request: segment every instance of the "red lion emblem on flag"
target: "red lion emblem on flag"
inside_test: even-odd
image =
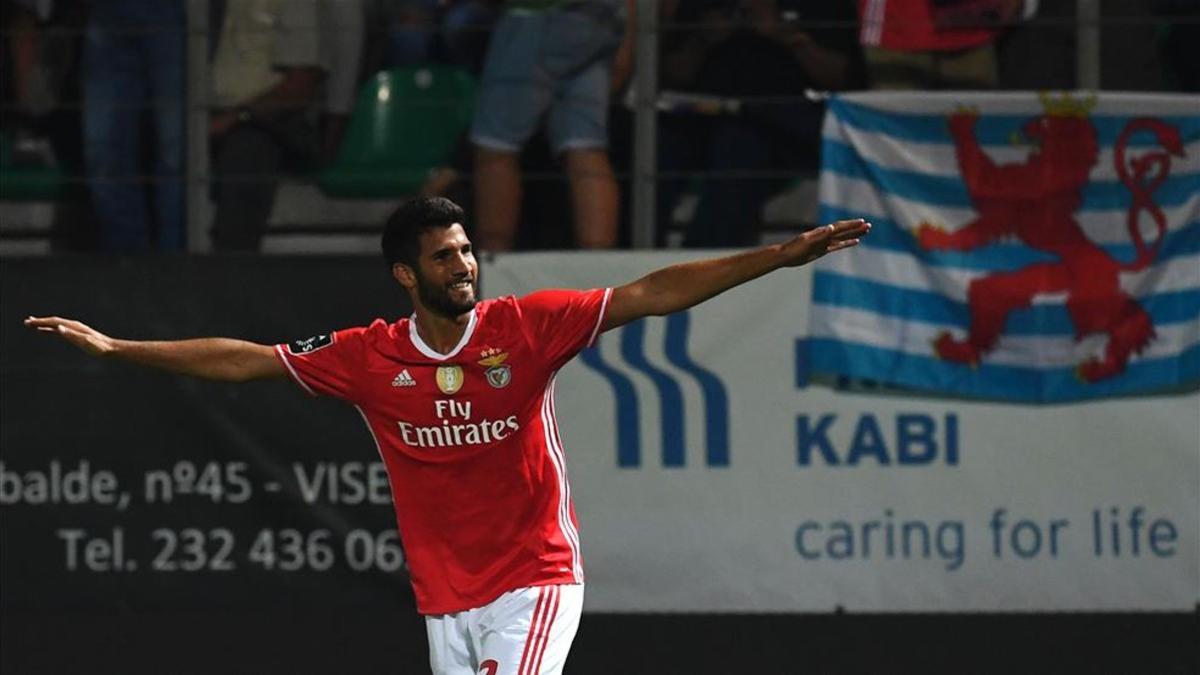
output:
[[[1127,217],[1127,228],[1137,253],[1133,261],[1117,261],[1086,236],[1074,216],[1082,201],[1082,190],[1099,155],[1096,130],[1087,115],[1096,100],[1078,101],[1064,94],[1059,100],[1042,94],[1044,113],[1026,122],[1021,131],[1035,146],[1023,162],[998,166],[981,148],[973,132],[979,111],[961,108],[950,115],[948,122],[962,176],[978,218],[950,233],[925,221],[914,231],[921,249],[968,251],[1002,238],[1015,238],[1028,247],[1056,256],[1058,261],[1032,264],[1013,271],[998,272],[972,280],[968,286],[969,330],[965,339],[957,340],[945,331],[933,343],[935,354],[944,360],[977,366],[982,356],[993,349],[1011,311],[1030,306],[1036,294],[1067,293],[1067,309],[1075,328],[1075,341],[1096,333],[1108,335],[1103,356],[1079,363],[1075,372],[1082,381],[1093,382],[1122,373],[1132,353],[1139,352],[1156,336],[1151,318],[1141,305],[1119,287],[1119,272],[1143,270],[1156,258],[1166,233],[1166,218],[1150,197],[1170,172],[1171,155],[1185,156],[1178,130],[1158,119],[1135,118],[1125,126],[1114,145],[1114,162],[1118,175],[1134,196]],[[1153,148],[1141,156],[1127,157],[1128,142],[1136,133],[1152,133],[1163,149]],[[1149,212],[1155,230],[1148,244],[1139,224],[1143,212]]]

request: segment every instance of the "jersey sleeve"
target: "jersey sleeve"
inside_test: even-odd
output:
[[[355,399],[355,387],[363,362],[363,336],[367,328],[352,328],[332,332],[274,346],[275,351],[293,380],[310,395],[324,395],[349,400]]]
[[[533,293],[517,300],[524,331],[534,348],[556,369],[568,361],[580,351],[594,344],[599,334],[612,292],[611,288],[584,291],[564,290],[546,290]]]

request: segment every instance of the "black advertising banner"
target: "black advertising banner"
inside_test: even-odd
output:
[[[150,340],[225,335],[268,344],[303,339],[383,317],[390,321],[409,312],[407,297],[376,258],[182,258],[6,260],[0,266],[0,605],[4,617],[6,662],[13,658],[14,624],[56,614],[139,624],[173,613],[300,615],[309,612],[415,618],[414,604],[393,519],[388,479],[370,435],[355,409],[335,400],[312,398],[288,380],[235,384],[208,382],[88,357],[55,337],[29,331],[20,323],[26,315],[58,315],[77,319],[113,336]]]

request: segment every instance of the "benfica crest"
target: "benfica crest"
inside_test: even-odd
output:
[[[436,382],[439,389],[444,393],[448,395],[454,394],[461,389],[464,380],[463,371],[460,366],[455,365],[453,366],[441,366],[437,369],[436,376]]]
[[[508,358],[507,352],[502,352],[498,349],[490,348],[481,352],[482,359],[477,363],[486,368],[485,375],[488,382],[493,388],[504,388],[511,382],[511,366],[503,362]]]

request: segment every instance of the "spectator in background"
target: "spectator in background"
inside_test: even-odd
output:
[[[39,24],[49,19],[53,8],[50,0],[3,0],[0,4],[3,14],[3,22],[5,51],[0,61],[5,65],[3,83],[6,96],[20,116],[34,116],[48,111],[52,104],[52,96],[41,62],[41,45]]]
[[[328,36],[329,71],[324,90],[324,105],[321,122],[321,163],[329,163],[335,160],[356,103],[360,80],[359,74],[363,56],[362,46],[365,38],[365,8],[362,0],[324,0],[327,4]]]
[[[0,0],[0,66],[4,71],[0,78],[0,97],[4,110],[0,117],[0,162],[11,168],[58,168],[63,177],[80,179],[66,181],[55,199],[50,222],[52,249],[62,251],[94,251],[100,248],[100,231],[90,205],[90,192],[86,180],[83,132],[83,106],[78,104],[82,87],[80,55],[87,18],[85,0]],[[32,216],[5,222],[4,226],[27,225],[40,221]]]
[[[42,118],[56,106],[56,93],[51,70],[44,61],[48,51],[42,25],[49,19],[53,9],[51,0],[3,0],[0,4],[3,20],[0,24],[4,32],[0,37],[3,47],[0,62],[4,67],[3,74],[0,78],[0,99],[5,107],[0,130],[4,162],[16,165],[47,166],[57,163],[49,140],[39,129]]]
[[[99,222],[104,250],[115,253],[145,252],[153,248],[164,251],[181,251],[185,245],[183,166],[184,159],[185,11],[183,0],[95,0],[90,5],[84,41],[82,93],[85,161],[95,216]],[[149,111],[155,131],[150,178],[142,167],[143,116]]]
[[[766,201],[785,186],[790,176],[817,172],[823,105],[808,99],[805,92],[858,88],[862,82],[862,63],[855,36],[855,8],[846,1],[818,3],[782,0],[710,0],[698,4],[680,3],[679,14],[663,19],[695,28],[681,32],[663,57],[665,85],[738,102],[737,111],[714,114],[665,114],[660,117],[660,169],[667,173],[706,173],[694,217],[687,224],[683,243],[686,247],[709,248],[753,245],[760,236],[759,218]],[[685,182],[677,179],[660,183],[659,222],[666,223]]]
[[[607,151],[607,119],[612,63],[625,33],[625,15],[631,14],[632,0],[510,0],[496,27],[487,54],[470,138],[475,148],[475,191],[477,242],[483,250],[508,250],[513,248],[522,202],[520,154],[544,116],[552,150],[564,162],[570,187],[576,242],[582,248],[614,247],[617,237],[618,193]]]
[[[323,48],[329,41],[323,33],[330,25],[325,2],[274,0],[241,0],[227,2],[212,66],[214,108],[210,119],[215,207],[213,230],[213,248],[223,251],[258,251],[274,202],[281,170],[310,168],[319,156],[319,137],[314,116],[322,95],[322,86],[328,71],[328,60]]]
[[[869,83],[872,89],[989,89],[997,86],[997,59],[994,42],[1006,26],[1016,21],[1031,18],[1037,12],[1037,0],[857,0],[861,25],[860,39],[865,51]]]

